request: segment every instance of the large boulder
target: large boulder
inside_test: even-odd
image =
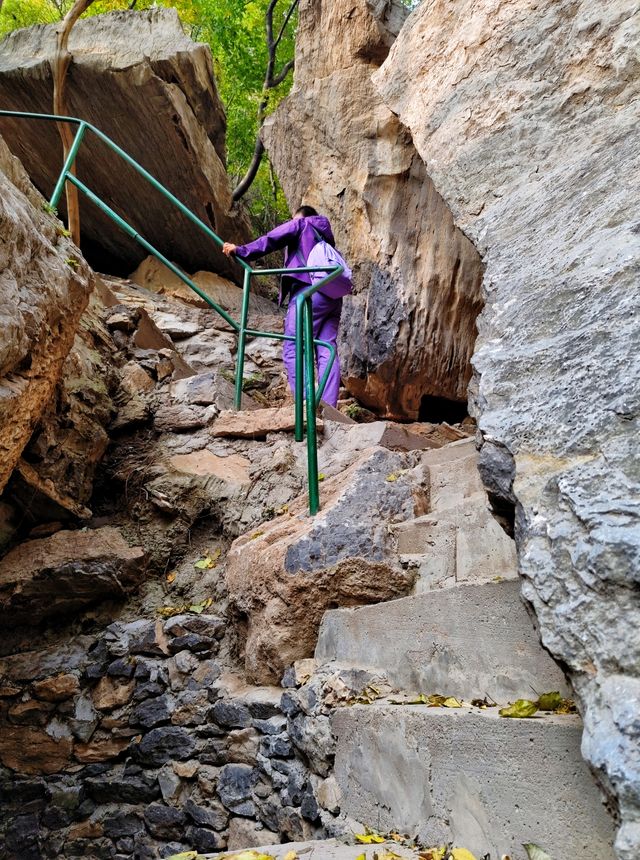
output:
[[[122,598],[139,582],[144,572],[144,551],[139,547],[131,547],[116,528],[104,527],[96,530],[62,531],[47,538],[27,541],[14,548],[0,562],[0,619],[6,624],[35,624],[44,619],[72,614],[84,607],[109,597]]]
[[[355,270],[356,295],[345,300],[341,336],[342,377],[349,390],[365,404],[389,416],[441,420],[443,399],[464,403],[471,374],[470,360],[476,335],[475,320],[481,308],[481,260],[471,243],[453,222],[450,211],[434,187],[405,127],[383,102],[370,80],[386,55],[408,11],[400,2],[384,3],[367,0],[301,0],[294,89],[267,122],[263,137],[292,208],[302,201],[314,205],[331,218],[339,247]]]
[[[42,209],[43,200],[31,185],[23,169],[0,139],[0,233],[2,237],[0,248],[0,493],[4,487],[39,419],[50,401],[61,375],[64,362],[73,344],[80,318],[87,304],[93,283],[89,268],[64,233],[61,223]]]
[[[231,213],[231,190],[225,167],[225,113],[216,89],[210,48],[186,37],[175,9],[158,8],[142,12],[115,12],[78,21],[71,34],[68,46],[73,57],[67,81],[70,113],[96,125],[130,154],[222,237],[242,241],[248,236],[248,222],[241,212]],[[124,216],[137,231],[172,259],[189,269],[212,269],[237,276],[238,268],[221,254],[217,247],[135,172],[91,134],[86,135],[78,160],[78,175],[94,191]],[[55,52],[56,26],[37,26],[8,34],[0,50],[0,101],[4,109],[51,113],[52,100],[51,61]],[[49,194],[62,165],[60,140],[54,123],[1,119],[0,126],[11,148],[22,160],[38,188]],[[82,205],[83,248],[95,267],[129,273],[148,253],[94,207]]]
[[[234,615],[242,632],[246,674],[253,683],[271,683],[280,681],[285,668],[296,660],[312,655],[323,613],[329,608],[380,602],[406,594],[413,584],[414,574],[399,568],[388,523],[410,519],[425,502],[419,476],[407,471],[407,456],[381,448],[370,448],[360,454],[353,464],[323,485],[322,510],[314,519],[306,516],[307,497],[300,497],[285,514],[236,540],[229,551],[225,574]]]
[[[640,607],[637,599],[640,564],[640,477],[637,454],[640,407],[640,346],[638,272],[640,249],[637,203],[640,193],[640,142],[637,131],[639,29],[631,0],[614,0],[606,4],[552,0],[537,3],[425,0],[412,15],[374,81],[386,103],[406,124],[438,190],[452,208],[457,223],[484,253],[486,302],[474,361],[479,387],[475,408],[484,440],[480,466],[492,495],[516,506],[516,536],[525,595],[535,605],[544,644],[569,668],[584,711],[583,751],[615,799],[623,822],[615,845],[620,860],[640,856]]]

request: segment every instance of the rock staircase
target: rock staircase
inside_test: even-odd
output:
[[[316,651],[318,662],[365,669],[386,677],[393,689],[458,697],[466,702],[460,709],[397,704],[393,696],[369,704],[335,709],[331,726],[336,739],[335,776],[342,795],[341,810],[347,817],[385,832],[393,830],[416,834],[429,845],[452,842],[481,856],[523,858],[522,843],[539,843],[554,860],[607,860],[612,857],[613,828],[594,781],[580,754],[581,721],[578,715],[547,715],[526,719],[499,718],[497,707],[482,709],[468,705],[471,699],[493,699],[501,705],[519,698],[536,699],[538,694],[553,690],[570,695],[562,672],[540,644],[534,626],[520,595],[513,544],[490,515],[478,473],[473,440],[463,440],[423,455],[429,492],[429,512],[395,527],[401,563],[414,566],[418,575],[413,595],[380,604],[352,609],[332,609],[324,615]]]

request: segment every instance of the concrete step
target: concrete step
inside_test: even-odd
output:
[[[576,715],[525,719],[498,718],[497,709],[482,711],[470,708],[450,709],[372,704],[339,709],[333,713],[332,727],[337,739],[335,774],[342,793],[341,810],[351,818],[382,831],[396,830],[418,835],[428,845],[450,842],[465,847],[479,857],[489,853],[492,859],[508,855],[515,860],[524,858],[522,843],[534,842],[556,860],[613,860],[613,823],[603,806],[593,779],[580,754],[581,721]]]
[[[278,845],[268,845],[261,848],[250,849],[260,853],[263,852],[274,860],[283,860],[291,851],[295,852],[297,860],[357,860],[363,856],[368,860],[375,860],[392,851],[403,860],[419,860],[419,854],[417,850],[412,850],[391,842],[373,845],[346,845],[334,839],[289,843]],[[197,855],[208,860],[224,860],[229,857],[235,858],[236,851],[211,854]]]
[[[427,473],[429,489],[430,510],[444,510],[460,504],[464,499],[479,494],[485,495],[485,493],[477,466],[477,454],[474,438],[466,438],[426,453],[421,457],[421,463]]]
[[[562,672],[541,645],[528,612],[520,596],[520,584],[518,580],[456,587],[358,608],[329,610],[323,617],[315,657],[322,662],[333,660],[342,665],[364,666],[385,672],[392,686],[398,689],[459,696],[468,700],[488,695],[501,703],[518,698],[535,698],[532,687],[540,693],[555,690],[570,695]]]
[[[400,563],[416,568],[417,578],[413,593],[420,593],[434,589],[464,583],[490,581],[497,578],[517,578],[517,561],[514,541],[505,533],[488,509],[485,493],[481,493],[465,498],[450,508],[433,512],[393,526],[392,531],[396,538]]]

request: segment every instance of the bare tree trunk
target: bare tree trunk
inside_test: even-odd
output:
[[[294,66],[294,60],[288,61],[276,75],[275,70],[277,59],[277,51],[289,23],[299,3],[299,0],[291,0],[290,4],[278,34],[274,37],[273,20],[273,15],[279,0],[271,0],[265,14],[266,38],[268,53],[268,60],[262,92],[262,98],[258,109],[257,120],[258,127],[254,152],[251,162],[246,172],[234,190],[232,196],[234,202],[242,198],[254,181],[261,163],[265,150],[260,135],[268,107],[269,91],[284,81]]]
[[[56,51],[52,64],[52,71],[54,88],[53,97],[53,113],[58,116],[68,115],[68,105],[66,97],[66,78],[68,69],[73,57],[68,50],[68,40],[72,29],[78,19],[88,8],[94,0],[77,0],[63,19],[57,33]],[[68,228],[76,245],[80,245],[80,220],[78,194],[77,188],[70,183],[66,183],[65,187],[68,218]],[[66,159],[74,139],[74,130],[68,123],[57,123],[63,147],[63,158]],[[75,174],[75,165],[71,171]]]

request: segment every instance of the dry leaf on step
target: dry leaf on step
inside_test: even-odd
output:
[[[471,852],[464,848],[452,848],[451,851],[451,860],[478,860]]]
[[[556,711],[562,702],[562,697],[559,691],[557,691],[541,694],[537,702],[539,709],[545,711]]]
[[[523,844],[528,856],[528,860],[553,860],[550,856],[538,846],[532,843]]]
[[[298,855],[295,850],[291,850],[284,856],[283,860],[299,860]]]
[[[537,703],[524,699],[520,699],[506,707],[499,710],[499,716],[503,717],[520,718],[530,718],[538,711],[538,707]]]
[[[355,838],[358,843],[363,844],[377,844],[384,843],[385,839],[383,836],[374,832],[368,832],[364,834],[355,834]]]

